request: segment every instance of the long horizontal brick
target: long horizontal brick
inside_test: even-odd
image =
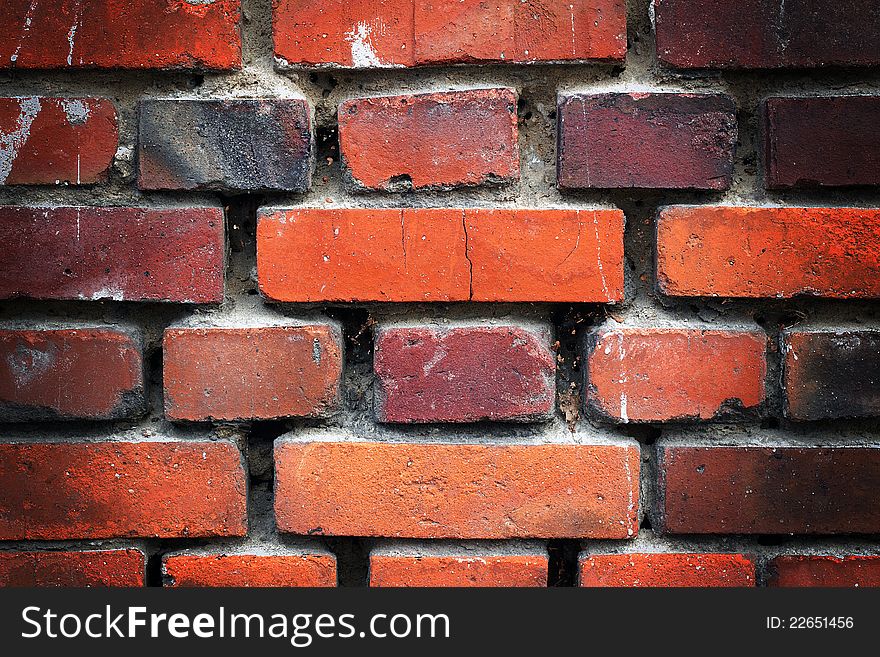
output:
[[[880,96],[839,96],[835,97],[813,97],[771,98],[766,101],[763,111],[763,124],[765,183],[770,189],[880,185]]]
[[[0,540],[55,540],[130,537],[176,538],[218,536],[241,536],[247,533],[246,500],[246,481],[240,452],[230,441],[151,441],[137,442],[32,442],[0,443],[0,487],[6,492],[0,498]]]
[[[377,377],[375,407],[378,421],[411,423],[534,420],[549,419],[555,408],[555,357],[550,348],[550,331],[510,325],[506,326],[380,328],[376,334],[374,350],[374,369]]]
[[[3,205],[0,209],[0,241],[4,244],[6,257],[0,261],[0,299],[20,297],[39,299],[77,300],[160,301],[186,303],[220,303],[223,299],[225,260],[224,217],[221,208],[178,208],[174,209],[69,207],[46,208]]]
[[[767,338],[763,332],[756,331],[610,327],[598,329],[587,338],[587,409],[616,422],[658,422],[690,419],[707,420],[719,417],[734,417],[757,407],[765,401],[766,358]]]
[[[314,155],[312,150],[311,111],[306,101],[299,99],[233,99],[229,100],[150,100],[141,102],[139,110],[139,188],[147,190],[188,190],[205,189],[233,191],[258,191],[275,190],[304,192],[310,189]]]
[[[880,481],[880,449],[871,447],[712,447],[667,446],[659,448],[660,512],[662,525],[668,533],[771,534],[836,534],[880,532],[880,512],[876,504],[876,491]]]
[[[129,330],[111,327],[99,327],[30,329],[8,328],[0,325],[0,421],[26,421],[67,418],[82,418],[94,420],[132,417],[146,412],[141,336]]]
[[[109,549],[85,551],[20,551],[0,552],[0,587],[101,587],[105,586],[128,587],[143,587],[145,582],[145,554],[139,549]]]
[[[807,0],[794,4],[772,0],[654,0],[657,52],[661,63],[680,68],[762,68],[842,66],[867,66],[880,64],[880,17],[873,2],[862,0]]]
[[[691,553],[618,553],[614,554],[582,554],[579,560],[579,587],[755,587],[755,564],[750,557],[739,554]]]
[[[342,338],[339,328],[328,324],[302,326],[268,325],[241,328],[229,327],[174,327],[166,329],[163,342],[163,379],[165,391],[165,414],[169,419],[195,421],[214,420],[265,419],[289,417],[324,417],[338,407],[342,372]]]
[[[569,0],[496,0],[489,2],[466,0],[458,2],[402,0],[383,0],[379,2],[357,2],[333,0],[317,3],[307,0],[277,0],[274,5],[275,60],[282,66],[377,68],[442,64],[555,62],[597,60],[622,61],[626,52],[626,27],[625,4],[622,0],[590,0],[573,3]]]
[[[450,92],[352,99],[340,104],[338,114],[340,150],[347,173],[357,187],[394,191],[416,188],[444,188],[513,182],[520,177],[517,118],[517,93],[511,88],[492,88]]]
[[[239,32],[240,0],[127,0],[123,3],[112,0],[67,0],[51,2],[36,0],[5,0],[0,7],[0,25],[5,26],[0,38],[0,69],[37,69],[100,68],[155,69],[189,68],[217,70],[238,69],[241,63],[241,38]]]
[[[639,456],[638,446],[576,444],[466,444],[306,441],[282,438],[275,445],[276,490],[275,499],[276,522],[280,531],[298,534],[432,538],[628,538],[637,531]]]
[[[843,557],[825,556],[802,556],[792,555],[776,557],[769,563],[768,568],[770,574],[767,584],[772,587],[880,587],[880,556],[847,556]]]
[[[320,551],[315,553],[222,553],[188,554],[184,553],[167,555],[163,558],[163,578],[165,586],[174,587],[332,587],[337,585],[336,558],[329,552]]]
[[[89,184],[106,181],[118,144],[117,112],[112,102],[106,99],[94,98],[0,97],[0,138],[3,147],[0,151],[0,185]]]
[[[880,331],[858,330],[790,331],[783,334],[785,411],[787,416],[796,420],[816,420],[836,418],[880,416]]]
[[[260,212],[257,231],[257,269],[261,292],[272,300],[290,302],[355,301],[393,301],[618,302],[624,298],[623,212],[616,210],[557,210],[523,209],[509,210],[408,208],[404,209],[334,209],[306,208],[285,210],[267,209]]]
[[[673,296],[711,296],[755,298],[785,298],[804,295],[832,298],[880,298],[880,208],[722,207],[677,206],[661,209],[657,229],[657,281],[661,293]]]
[[[715,94],[633,93],[607,93],[603,94],[561,94],[558,99],[557,126],[558,141],[557,160],[559,187],[566,189],[589,188],[659,188],[720,190],[729,188],[732,180],[734,152],[737,138],[736,106],[730,97]]]

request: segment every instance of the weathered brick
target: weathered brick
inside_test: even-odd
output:
[[[659,188],[720,190],[729,188],[732,180],[734,152],[737,138],[736,106],[728,96],[713,94],[632,93],[559,95],[558,104],[558,186],[565,189],[584,188]]]
[[[247,531],[246,502],[246,481],[240,452],[230,441],[164,440],[131,442],[21,442],[0,444],[0,487],[6,492],[0,498],[0,540],[50,540],[140,537],[170,538],[245,535]]]
[[[790,98],[771,98],[766,101],[763,114],[765,184],[770,189],[880,185],[880,96],[839,96],[833,97]]]
[[[586,397],[588,410],[616,422],[658,422],[690,419],[707,420],[719,417],[736,417],[761,405],[765,399],[766,357],[767,339],[764,333],[756,331],[609,327],[592,332],[587,339],[587,375]]]
[[[118,145],[117,111],[111,101],[99,98],[0,97],[0,137],[3,147],[0,151],[0,185],[78,184],[91,184],[106,181]]]
[[[760,68],[846,66],[867,66],[880,64],[880,17],[873,2],[862,0],[803,0],[793,5],[773,0],[654,0],[657,52],[661,63],[680,68]]]
[[[289,437],[275,442],[276,489],[274,506],[279,531],[300,534],[479,539],[522,538],[628,538],[637,531],[639,454],[637,445],[587,444],[460,444],[301,440]]]
[[[347,301],[477,301],[618,302],[624,298],[623,212],[616,210],[508,210],[411,208],[403,209],[337,209],[305,208],[288,210],[264,209],[260,214],[257,231],[257,268],[261,291],[272,300],[290,302]]]
[[[540,420],[549,418],[555,409],[555,359],[550,347],[550,330],[510,326],[454,326],[441,328],[421,327],[381,328],[375,336],[374,367],[377,378],[376,393],[376,413],[379,421],[408,423]]]
[[[583,587],[751,587],[755,585],[755,564],[750,557],[740,554],[686,553],[636,553],[590,554],[581,554],[579,562],[579,585]]]
[[[348,173],[357,187],[395,191],[411,188],[447,188],[472,185],[503,183],[518,180],[520,175],[516,110],[518,97],[513,89],[495,88],[438,93],[353,99],[342,103],[338,112],[340,149]]]
[[[240,328],[230,327],[174,327],[166,329],[163,343],[164,359],[165,414],[169,419],[194,421],[213,420],[268,419],[290,417],[322,417],[332,413],[338,407],[342,369],[342,337],[338,326],[323,325],[264,325]]]
[[[145,582],[145,554],[139,549],[110,549],[86,551],[0,551],[0,587],[101,587],[105,586],[128,587],[143,587]]]
[[[880,331],[851,330],[827,331],[790,331],[783,334],[785,410],[787,417],[798,420],[815,420],[851,417],[880,416]]]
[[[847,556],[843,557],[825,556],[793,556],[780,556],[772,560],[768,566],[769,576],[767,585],[773,587],[880,587],[880,556]]]
[[[568,0],[463,0],[459,2],[400,0],[382,0],[375,2],[333,0],[317,3],[306,0],[274,0],[274,29],[276,62],[283,66],[326,66],[368,68],[475,63],[519,63],[599,60],[620,61],[626,54],[626,27],[625,4],[622,0],[590,0],[573,3]]]
[[[306,101],[299,99],[232,99],[228,100],[150,100],[141,102],[139,120],[139,188],[147,190],[205,189],[241,191],[277,190],[303,192],[310,190],[314,156],[312,151],[311,111]]]
[[[193,554],[183,553],[166,555],[163,559],[164,586],[176,587],[336,587],[336,559],[331,553],[321,550],[314,553],[295,553],[285,551],[281,553],[215,553]]]
[[[0,324],[0,421],[26,421],[75,418],[97,420],[132,417],[146,412],[142,358],[141,335],[129,330],[111,327],[51,328],[32,329],[10,328]]]
[[[0,240],[5,246],[7,256],[0,261],[0,298],[65,299],[110,299],[122,301],[162,301],[186,303],[218,303],[223,300],[225,252],[223,211],[219,208],[180,208],[174,209],[67,207],[41,208],[37,207],[3,206],[0,210]]]
[[[677,206],[661,209],[657,230],[657,282],[661,293],[673,296],[711,296],[765,298],[783,298],[805,295],[834,298],[880,298],[880,210],[868,208],[724,207]]]
[[[876,533],[880,530],[880,512],[876,504],[876,491],[880,481],[880,449],[873,447],[720,447],[662,446],[659,450],[660,502],[660,522],[668,533],[773,534],[819,534]]]
[[[38,0],[5,0],[0,7],[0,25],[5,26],[0,38],[0,69],[106,68],[149,69],[190,68],[216,70],[238,69],[241,63],[241,38],[239,32],[240,0],[65,0],[42,2]]]

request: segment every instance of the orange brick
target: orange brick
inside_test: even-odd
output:
[[[617,554],[583,554],[580,559],[579,585],[583,587],[751,587],[755,585],[755,565],[751,558],[741,554],[657,553],[621,553]]]
[[[825,556],[779,556],[772,560],[768,566],[770,574],[767,586],[776,587],[880,587],[880,556],[847,556],[843,557]]]
[[[332,587],[336,585],[336,559],[331,553],[302,554],[224,553],[220,552],[201,554],[170,554],[163,558],[163,571],[166,586],[181,587]]]
[[[143,587],[145,580],[145,555],[140,549],[114,549],[110,550],[76,551],[20,551],[0,552],[0,587],[93,587],[104,586]]]

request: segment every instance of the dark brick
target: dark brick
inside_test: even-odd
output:
[[[768,566],[770,576],[766,585],[773,587],[880,587],[880,556],[812,556],[787,555],[774,558]]]
[[[143,587],[145,580],[145,554],[139,549],[111,549],[107,550],[77,551],[20,551],[0,552],[0,587],[102,587],[106,586]]]

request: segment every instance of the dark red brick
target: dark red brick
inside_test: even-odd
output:
[[[847,556],[843,557],[825,556],[792,556],[779,556],[768,564],[769,576],[767,585],[773,587],[880,587],[880,556]]]
[[[584,587],[751,587],[755,585],[755,564],[749,556],[739,554],[685,553],[657,553],[582,554],[579,561],[579,586]]]
[[[172,587],[335,587],[337,582],[336,559],[332,554],[324,551],[296,553],[292,551],[230,553],[183,553],[166,555],[163,559],[164,586]]]
[[[0,587],[143,587],[145,582],[145,554],[139,549],[112,549],[88,551],[21,551],[0,552]]]

